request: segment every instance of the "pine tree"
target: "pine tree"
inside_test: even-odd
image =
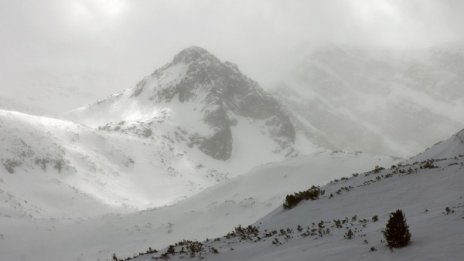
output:
[[[399,248],[407,246],[409,244],[411,236],[408,225],[407,225],[405,216],[401,210],[397,210],[397,211],[390,214],[390,217],[383,233],[389,247],[392,248]]]
[[[352,239],[354,235],[354,234],[350,228],[345,234],[345,236],[344,234],[345,239]]]

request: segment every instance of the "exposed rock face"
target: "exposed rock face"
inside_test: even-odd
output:
[[[204,49],[197,47],[191,47],[180,52],[171,63],[153,73],[152,78],[160,79],[166,69],[181,64],[187,65],[186,74],[181,80],[172,84],[156,89],[150,99],[159,102],[170,102],[175,98],[181,102],[196,101],[202,103],[203,121],[214,129],[214,134],[207,137],[203,137],[196,142],[200,150],[216,159],[229,159],[233,148],[233,139],[231,127],[234,123],[233,116],[234,114],[258,120],[264,120],[269,129],[272,136],[284,146],[294,142],[295,136],[294,127],[275,99],[263,91],[258,84],[241,73],[236,65],[228,62],[223,63]],[[143,91],[144,86],[142,84],[134,90],[134,95]]]
[[[207,133],[198,133],[179,124],[184,131],[183,137],[189,140],[189,146],[195,146],[204,153],[216,159],[225,160],[230,159],[234,146],[234,134],[233,129],[238,123],[237,118],[245,118],[267,135],[279,148],[275,150],[290,155],[295,155],[292,147],[296,136],[294,127],[288,116],[282,109],[279,103],[271,95],[266,93],[257,83],[241,73],[236,65],[229,62],[222,62],[207,51],[199,47],[190,47],[177,54],[171,62],[143,79],[135,88],[131,89],[120,95],[112,96],[113,100],[104,100],[100,104],[116,104],[125,99],[136,100],[140,103],[144,103],[145,111],[150,106],[156,107],[162,104],[176,111],[177,104],[192,104],[192,114],[196,114],[195,118],[200,120],[199,125],[206,125],[209,130]],[[122,105],[110,105],[108,110],[121,110]],[[117,127],[124,129],[124,125]],[[249,137],[251,143],[253,138]],[[119,112],[123,115],[124,111]]]

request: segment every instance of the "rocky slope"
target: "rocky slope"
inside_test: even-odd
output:
[[[274,98],[263,90],[258,84],[241,73],[236,65],[228,62],[223,62],[202,48],[192,47],[182,51],[168,64],[146,77],[134,87],[94,104],[70,112],[67,117],[79,122],[108,131],[126,132],[149,138],[155,133],[162,133],[164,138],[174,143],[181,143],[195,148],[217,160],[227,160],[233,158],[234,154],[245,152],[237,144],[238,140],[245,138],[239,135],[249,135],[256,142],[264,142],[261,147],[266,154],[268,149],[284,158],[297,155],[294,145],[297,135],[288,115]]]

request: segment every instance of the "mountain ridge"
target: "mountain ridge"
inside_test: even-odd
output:
[[[277,100],[267,93],[255,82],[240,72],[237,66],[229,62],[222,62],[216,57],[201,47],[190,47],[177,54],[171,62],[146,77],[134,87],[94,104],[74,110],[67,115],[71,119],[92,126],[103,126],[108,125],[108,129],[115,129],[115,123],[119,124],[119,129],[124,128],[127,122],[145,122],[152,121],[163,122],[177,113],[178,118],[175,127],[183,130],[181,132],[171,131],[187,140],[190,146],[197,146],[199,150],[215,159],[224,160],[231,158],[234,147],[234,135],[233,130],[241,127],[241,120],[252,126],[254,125],[270,139],[276,152],[284,151],[285,157],[296,156],[297,152],[293,147],[297,135],[292,122]],[[184,124],[193,119],[199,123]],[[100,119],[95,118],[94,114],[101,114]],[[203,126],[202,131],[198,130],[199,125]],[[162,117],[157,114],[164,113]]]

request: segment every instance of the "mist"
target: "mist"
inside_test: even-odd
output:
[[[40,107],[47,113],[59,113],[133,86],[143,77],[171,60],[176,53],[189,46],[202,46],[221,59],[236,62],[242,71],[266,88],[286,75],[309,48],[331,44],[394,48],[425,48],[438,45],[462,43],[463,39],[462,31],[464,4],[460,1],[319,1],[176,1],[80,0],[60,1],[56,0],[36,1],[2,1],[0,3],[0,77],[1,95]],[[43,93],[61,93],[62,99],[49,100]],[[70,95],[76,97],[70,102],[65,98]]]

